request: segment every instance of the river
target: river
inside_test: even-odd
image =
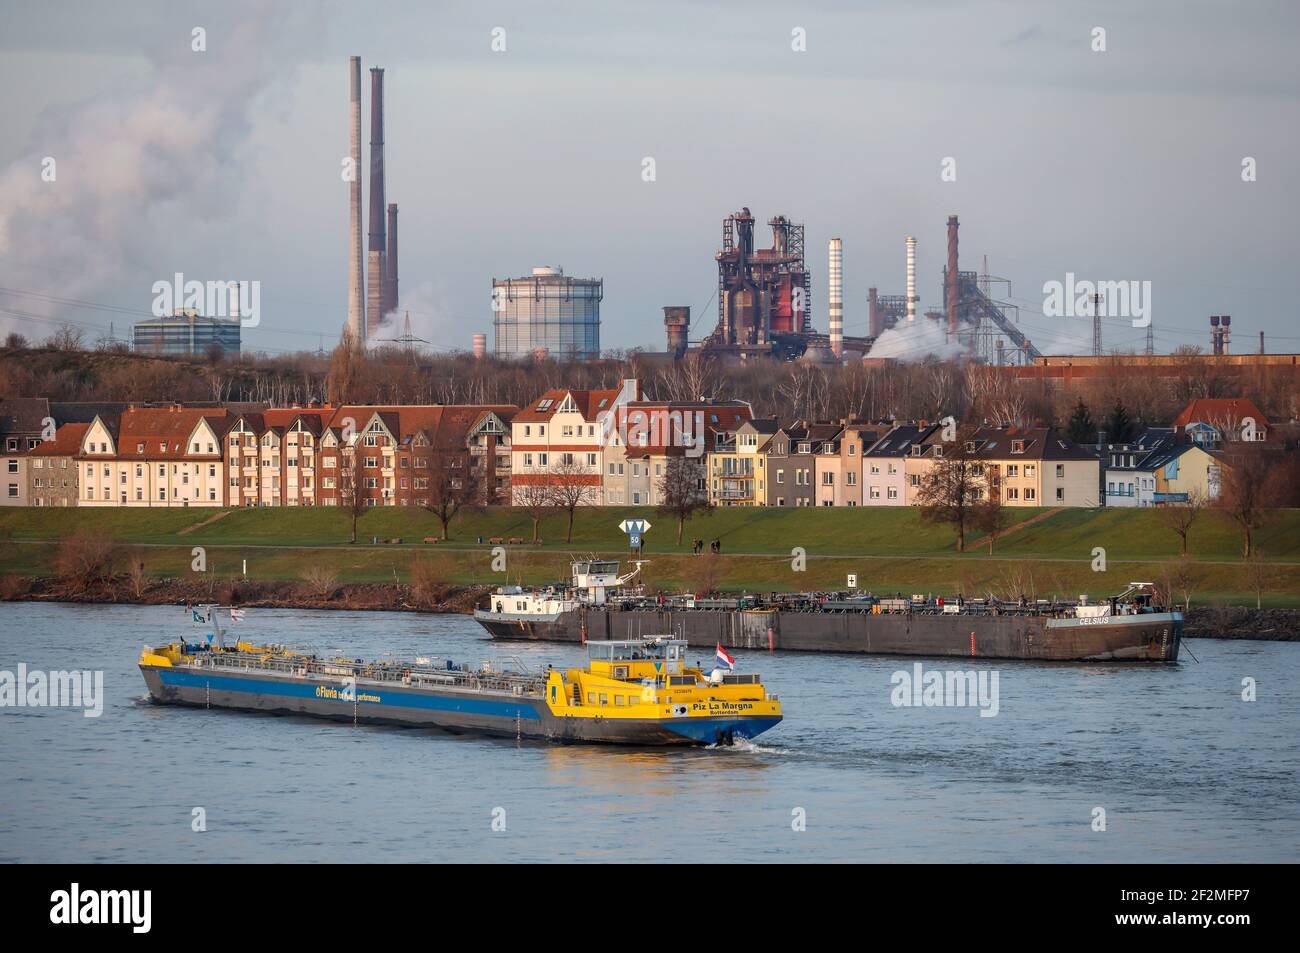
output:
[[[0,861],[84,862],[663,861],[1295,861],[1300,859],[1300,643],[1194,640],[1176,666],[983,663],[969,668],[998,674],[997,715],[983,718],[975,707],[896,707],[891,678],[919,660],[840,655],[739,653],[738,671],[759,673],[783,702],[786,720],[754,743],[728,749],[644,750],[544,744],[150,704],[136,662],[141,645],[195,633],[181,608],[0,603],[0,671],[89,669],[104,671],[104,713],[92,719],[73,708],[0,707]],[[429,655],[473,663],[514,655],[533,668],[580,661],[579,646],[491,643],[473,621],[461,616],[253,609],[240,636],[352,657]],[[927,669],[956,669],[958,660],[921,660]],[[1246,678],[1255,679],[1257,700],[1242,699]]]

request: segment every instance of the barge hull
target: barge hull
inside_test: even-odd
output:
[[[741,610],[606,609],[589,607],[563,613],[555,617],[508,618],[480,609],[474,617],[495,639],[573,643],[667,634],[686,639],[690,646],[711,650],[717,643],[733,648],[942,657],[1054,661],[1177,661],[1183,625],[1181,613],[1151,613],[1086,620],[1025,615],[891,614]]]
[[[695,717],[669,720],[586,717],[556,717],[541,698],[485,697],[480,693],[423,690],[357,683],[357,700],[337,697],[345,686],[341,681],[141,664],[140,669],[154,703],[237,711],[304,715],[343,723],[400,725],[441,729],[450,732],[576,743],[596,742],[631,745],[709,745],[736,737],[752,738],[782,720],[778,717],[748,716]]]

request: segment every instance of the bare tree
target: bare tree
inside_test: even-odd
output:
[[[473,509],[478,503],[478,481],[469,464],[469,453],[462,451],[435,451],[428,456],[428,495],[425,509],[434,514],[441,524],[444,539],[450,539],[450,524],[457,514],[466,509]]]
[[[597,503],[599,474],[593,474],[590,469],[578,461],[576,455],[564,455],[548,469],[547,478],[551,491],[554,507],[566,513],[567,517],[566,542],[571,542],[576,511],[579,506]]]
[[[355,544],[357,540],[357,526],[359,518],[368,511],[369,505],[365,491],[365,476],[359,438],[354,438],[354,446],[346,448],[340,445],[339,450],[339,478],[338,489],[341,506],[345,508],[350,517],[351,529],[351,543]]]
[[[1242,446],[1226,457],[1222,468],[1221,489],[1218,504],[1227,517],[1241,529],[1243,536],[1243,558],[1250,558],[1253,533],[1266,525],[1273,514],[1275,487],[1268,458],[1263,448]]]
[[[995,540],[1007,526],[1010,520],[1010,514],[1004,506],[999,492],[993,491],[975,504],[972,511],[972,527],[987,534],[989,555],[993,553]]]
[[[1188,552],[1188,535],[1200,512],[1205,506],[1205,498],[1203,492],[1194,489],[1188,493],[1186,501],[1166,503],[1156,509],[1161,523],[1178,535],[1181,544],[1180,555],[1186,556]]]
[[[697,463],[684,456],[670,456],[657,486],[660,502],[657,512],[675,517],[677,521],[676,543],[681,545],[685,522],[698,511],[711,512],[706,490],[701,487],[701,477],[704,471]]]
[[[86,530],[66,538],[60,545],[55,557],[55,572],[74,592],[83,592],[111,582],[116,572],[120,556],[120,549],[111,537]]]
[[[515,507],[522,510],[530,517],[532,524],[532,543],[539,543],[539,530],[541,521],[556,508],[555,494],[551,485],[543,480],[529,479],[523,483],[517,476],[512,479],[512,502]]]
[[[976,460],[965,435],[960,432],[954,441],[939,445],[943,453],[922,478],[917,497],[923,520],[930,523],[951,525],[956,533],[956,548],[958,552],[964,551],[965,536],[972,524],[975,508],[981,497],[986,481],[983,466]],[[989,494],[999,493],[998,488],[989,484]]]
[[[1262,609],[1262,593],[1266,588],[1269,581],[1271,567],[1262,550],[1256,547],[1246,561],[1246,575],[1256,595],[1256,610]]]
[[[310,593],[318,599],[329,600],[337,586],[337,575],[328,567],[322,564],[311,564],[301,572],[301,577],[305,582]]]

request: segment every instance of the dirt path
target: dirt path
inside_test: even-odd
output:
[[[184,528],[178,531],[178,535],[187,535],[220,519],[230,514],[234,510],[220,510],[201,522],[192,525]]]

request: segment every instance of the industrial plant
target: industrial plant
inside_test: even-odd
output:
[[[361,215],[363,197],[361,140],[362,128],[361,94],[362,90],[361,57],[352,55],[349,59],[349,121],[350,143],[349,224],[349,281],[347,331],[354,345],[364,347],[387,315],[396,309],[398,298],[397,205],[385,202],[384,129],[384,69],[371,68],[370,149],[370,198],[366,255],[362,253]]]
[[[889,330],[930,322],[943,328],[944,340],[973,358],[996,364],[1027,364],[1041,355],[1017,325],[1017,306],[993,299],[990,286],[1007,280],[958,268],[958,217],[950,216],[947,223],[947,262],[943,274],[943,310],[927,312],[919,319],[916,262],[917,238],[908,235],[904,241],[905,294],[881,294],[875,286],[867,290],[867,336],[856,337],[844,335],[843,244],[838,236],[828,241],[828,280],[827,334],[813,328],[812,287],[805,256],[805,228],[781,214],[770,219],[772,247],[755,248],[753,213],[746,207],[724,219],[721,248],[716,252],[718,324],[698,342],[690,342],[691,308],[682,305],[663,308],[668,354],[678,360],[693,348],[722,358],[740,360],[764,357],[828,364],[873,358],[872,345]]]
[[[603,297],[603,280],[598,278],[578,278],[566,276],[560,267],[540,266],[532,269],[531,276],[493,280],[492,306],[494,314],[495,356],[506,359],[529,357],[539,358],[594,359],[600,357],[600,303]],[[476,354],[480,343],[475,335]]]

